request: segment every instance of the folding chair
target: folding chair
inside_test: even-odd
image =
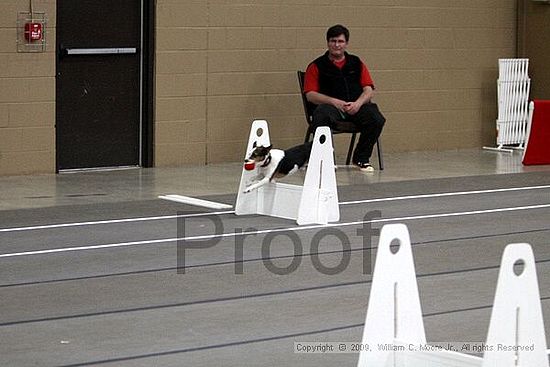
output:
[[[308,126],[305,137],[304,142],[311,140],[315,131],[312,125],[312,118],[313,112],[316,107],[317,106],[308,101],[304,92],[304,82],[305,72],[298,70],[297,73],[305,116]],[[331,128],[333,134],[347,133],[351,134],[350,143],[346,160],[346,165],[350,164],[355,143],[357,133],[360,133],[360,129],[353,123],[348,121],[337,121],[336,125]],[[376,146],[380,171],[384,169],[382,153],[380,141],[381,140],[377,139]]]

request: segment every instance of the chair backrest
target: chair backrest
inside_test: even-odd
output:
[[[312,103],[308,101],[304,92],[304,84],[305,72],[298,69],[297,73],[300,89],[305,116],[308,125],[312,123],[312,118],[313,112],[316,106]]]

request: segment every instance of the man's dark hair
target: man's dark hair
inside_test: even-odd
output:
[[[327,30],[326,36],[327,42],[331,38],[337,37],[343,34],[347,43],[349,40],[349,30],[344,26],[340,24],[338,24],[331,27]]]

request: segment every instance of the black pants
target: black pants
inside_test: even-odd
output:
[[[360,136],[353,154],[353,162],[369,162],[375,144],[382,131],[386,119],[379,110],[375,103],[369,103],[363,105],[357,113],[353,115],[349,115],[342,112],[332,105],[324,104],[318,105],[314,111],[312,124],[314,128],[321,126],[333,127],[337,121],[350,121],[360,127]]]

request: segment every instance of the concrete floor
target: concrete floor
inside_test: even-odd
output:
[[[385,155],[386,170],[367,174],[344,166],[337,170],[341,219],[334,228],[350,240],[350,250],[342,250],[342,244],[324,240],[316,250],[309,246],[324,227],[298,227],[293,221],[256,215],[236,216],[232,211],[216,212],[157,199],[162,193],[198,196],[233,204],[241,169],[240,163],[197,167],[148,169],[0,178],[0,354],[4,366],[173,366],[357,366],[358,354],[295,354],[294,343],[357,342],[361,337],[372,278],[370,266],[377,256],[377,236],[367,243],[358,231],[365,216],[379,211],[376,228],[389,223],[405,223],[410,231],[426,335],[429,342],[483,342],[486,338],[502,251],[507,243],[526,242],[533,245],[547,340],[550,333],[550,166],[522,167],[521,156],[477,150]],[[184,260],[180,255],[182,240],[217,233],[217,219],[225,236],[215,244],[188,250]],[[314,264],[316,258],[329,268],[348,255],[350,263],[337,274],[322,274]],[[298,258],[301,262],[295,271],[282,275],[268,269],[267,263],[283,268]],[[295,233],[303,247],[299,256],[285,235],[273,237],[274,233]],[[244,229],[252,233],[242,238],[242,262],[236,256],[237,234]],[[264,243],[270,235],[270,251],[265,254]],[[286,182],[301,182],[299,173]],[[443,193],[449,196],[410,197]]]
[[[156,199],[158,195],[169,194],[177,194],[187,196],[203,196],[235,193],[238,187],[242,165],[238,163],[230,163],[176,168],[157,168],[78,172],[59,174],[27,176],[0,177],[0,210],[68,205]],[[338,185],[355,185],[422,179],[532,172],[542,171],[550,173],[550,166],[522,166],[521,161],[521,153],[517,152],[513,154],[492,152],[479,149],[436,152],[421,152],[384,154],[385,169],[381,171],[377,170],[373,173],[363,173],[352,167],[340,165],[337,174]],[[303,174],[297,174],[282,182],[297,183],[303,182]],[[338,162],[344,161],[339,157]]]

